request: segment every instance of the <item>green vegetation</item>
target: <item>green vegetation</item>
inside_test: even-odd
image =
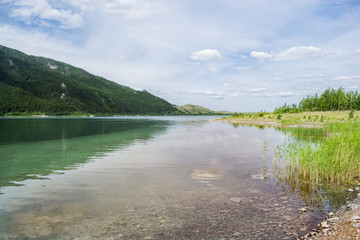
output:
[[[102,115],[106,114],[111,115],[140,114],[171,114],[177,111],[172,104],[145,91],[138,91],[107,80],[101,77],[93,75],[81,69],[47,58],[30,56],[15,50],[0,45],[0,115],[38,115],[38,113],[49,115],[86,115],[93,114]]]
[[[183,115],[227,115],[231,114],[231,113],[224,111],[213,111],[204,107],[196,105],[187,104],[187,105],[180,106],[176,106],[177,111],[178,109],[178,114]]]
[[[360,110],[360,94],[358,91],[352,92],[354,91],[345,92],[343,87],[341,87],[336,90],[334,89],[328,89],[323,92],[320,96],[317,94],[314,96],[308,96],[300,101],[299,105],[295,104],[289,105],[285,103],[284,105],[275,109],[273,113],[296,113],[306,111],[337,111],[350,110],[354,109],[356,110]]]
[[[244,124],[259,125],[266,125],[284,127],[320,127],[325,125],[329,123],[338,122],[345,122],[350,119],[357,120],[360,118],[360,112],[353,110],[351,111],[337,111],[315,112],[284,113],[267,113],[263,112],[259,113],[236,113],[229,117],[223,118],[224,120],[228,120],[234,123]]]
[[[281,107],[275,109],[274,114],[284,114],[285,118],[282,119],[282,125],[291,125],[312,124],[315,126],[322,127],[320,135],[308,135],[308,141],[299,141],[292,143],[288,143],[281,147],[281,153],[288,162],[287,171],[299,178],[306,179],[310,182],[324,182],[348,183],[360,177],[360,124],[359,117],[354,110],[360,110],[360,95],[358,91],[345,92],[343,87],[336,89],[328,89],[320,95],[308,96],[300,101],[299,105],[294,104],[290,105],[285,104]],[[299,130],[299,127],[296,131],[302,135],[309,130]],[[323,136],[314,143],[314,137],[316,140],[318,136]]]
[[[310,184],[317,184],[321,182],[330,182],[342,184],[351,182],[356,180],[360,180],[360,124],[359,111],[352,110],[350,111],[335,111],[313,112],[285,113],[265,113],[260,115],[259,113],[235,114],[228,118],[223,118],[236,126],[240,124],[244,124],[260,126],[272,126],[280,128],[281,130],[291,134],[296,140],[292,140],[279,147],[277,158],[282,163],[276,164],[277,168],[284,172],[289,182],[294,181],[300,186],[304,181]]]
[[[285,144],[278,149],[278,157],[279,159],[283,158],[287,160],[287,171],[295,175],[299,178],[307,179],[311,182],[319,183],[325,181],[340,183],[348,183],[360,177],[360,121],[348,121],[346,122],[336,122],[328,124],[324,129],[323,134],[325,137],[315,143],[312,141],[299,141]]]

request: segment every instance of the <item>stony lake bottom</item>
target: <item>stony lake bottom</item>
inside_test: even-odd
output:
[[[291,177],[274,169],[273,157],[277,146],[289,138],[288,134],[275,128],[260,128],[248,126],[234,126],[230,124],[212,121],[215,117],[123,117],[119,118],[55,118],[33,119],[0,119],[0,239],[217,239],[295,239],[314,229],[326,212],[335,209],[352,197],[343,189],[326,185],[320,186],[315,190],[292,185]],[[306,212],[298,211],[305,206]]]

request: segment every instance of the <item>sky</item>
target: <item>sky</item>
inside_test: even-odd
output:
[[[0,44],[36,56],[42,56],[65,62],[107,79],[138,90],[143,89],[176,105],[193,104],[203,106],[213,110],[223,110],[244,112],[271,111],[285,103],[297,103],[308,95],[320,94],[328,88],[344,87],[346,91],[360,90],[360,0],[176,0],[172,1],[166,0],[0,0]]]

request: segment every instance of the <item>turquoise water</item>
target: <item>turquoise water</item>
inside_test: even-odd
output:
[[[284,142],[285,134],[275,129],[238,126],[211,121],[214,117],[126,117],[122,118],[84,118],[0,119],[0,239],[7,239],[181,239],[293,239],[314,228],[323,215],[320,210],[310,207],[306,213],[301,213],[298,209],[307,205],[296,192],[290,190],[286,182],[279,182],[273,171],[272,155],[277,144]]]

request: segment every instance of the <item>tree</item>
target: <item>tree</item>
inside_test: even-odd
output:
[[[326,111],[345,110],[349,110],[353,109],[360,110],[360,95],[358,91],[354,92],[353,91],[345,92],[344,87],[340,87],[337,89],[326,89],[320,96],[316,93],[313,97],[309,95],[301,100],[298,105],[294,104],[290,106],[285,103],[284,105],[278,108],[275,108],[274,113],[298,112],[301,111]]]

